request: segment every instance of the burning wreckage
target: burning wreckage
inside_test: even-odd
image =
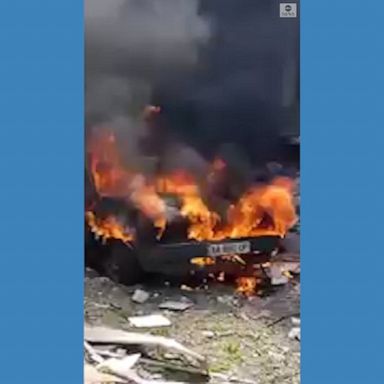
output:
[[[86,193],[86,263],[100,269],[111,278],[125,284],[137,283],[144,272],[151,272],[182,275],[202,271],[222,278],[223,274],[236,277],[240,292],[252,292],[255,288],[259,274],[263,275],[263,264],[269,261],[272,253],[279,248],[281,240],[297,221],[293,199],[294,181],[290,177],[276,175],[260,181],[250,174],[239,177],[224,158],[218,156],[199,173],[176,167],[170,170],[164,164],[162,154],[167,146],[161,144],[166,133],[154,123],[160,112],[160,107],[148,107],[144,118],[151,128],[149,136],[145,138],[146,158],[151,165],[145,169],[129,169],[124,163],[122,153],[115,133],[105,128],[92,131],[87,140]],[[157,151],[149,150],[153,147],[157,147]]]

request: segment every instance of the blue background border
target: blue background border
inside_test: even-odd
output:
[[[80,0],[52,1],[13,1],[0,2],[0,202],[0,294],[1,312],[0,383],[82,383],[83,262],[83,4]],[[383,69],[384,3],[380,1],[306,1],[301,5],[302,163],[302,321],[302,383],[384,383],[383,347],[383,257],[381,248],[383,207],[382,176],[383,158]]]
[[[380,1],[307,1],[301,3],[301,85],[302,191],[301,222],[302,234],[302,384],[384,383],[383,280],[384,261],[382,247],[384,206],[383,202],[384,130],[383,120],[384,92],[383,70],[384,66],[384,3]]]
[[[0,1],[0,212],[0,335],[0,383],[74,384],[83,382],[83,184],[84,177],[83,166],[83,2],[79,0],[51,1],[47,0],[27,1]]]

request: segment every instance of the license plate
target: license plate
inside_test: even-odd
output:
[[[245,241],[241,242],[226,243],[218,244],[213,244],[208,246],[208,256],[214,257],[216,256],[232,254],[241,254],[250,253],[251,249],[251,245],[249,241]]]

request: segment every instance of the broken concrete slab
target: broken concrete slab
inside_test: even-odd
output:
[[[208,330],[206,331],[202,331],[202,335],[207,338],[213,338],[215,335],[216,334],[212,331],[208,331]]]
[[[301,323],[301,319],[297,317],[292,317],[291,320],[292,325],[296,327],[300,327]]]
[[[269,275],[271,279],[271,284],[276,286],[277,285],[283,285],[288,283],[289,279],[284,272],[281,265],[277,264],[272,264],[270,268]]]
[[[141,355],[138,353],[136,354],[129,355],[119,359],[117,358],[111,358],[106,360],[97,367],[100,369],[106,369],[120,376],[125,377],[140,358]]]
[[[159,314],[152,314],[154,315],[141,316],[129,317],[128,319],[131,325],[138,328],[149,328],[166,327],[171,325],[171,321],[164,316]]]
[[[193,306],[193,303],[189,301],[184,300],[182,301],[167,301],[160,304],[159,303],[159,308],[163,310],[176,311],[184,311]]]
[[[134,293],[131,298],[133,302],[140,304],[142,304],[146,302],[149,299],[150,295],[149,293],[141,289],[136,289]]]
[[[295,339],[300,341],[301,337],[301,329],[299,327],[295,327],[291,329],[288,335],[289,338],[293,340]]]
[[[287,276],[281,275],[282,276],[272,277],[271,279],[271,283],[273,286],[284,285],[288,283],[289,279]]]
[[[132,345],[143,345],[155,347],[163,347],[180,353],[193,358],[206,366],[206,358],[203,356],[185,347],[176,341],[165,337],[148,334],[122,331],[122,330],[99,326],[89,326],[85,325],[84,332],[84,337],[86,341],[90,343],[105,344]]]

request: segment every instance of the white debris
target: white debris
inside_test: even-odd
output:
[[[287,276],[283,275],[279,276],[281,277],[272,277],[271,280],[271,284],[275,286],[279,285],[283,285],[288,283],[289,279]]]
[[[133,295],[132,296],[132,301],[136,303],[142,304],[148,300],[150,296],[151,295],[147,292],[141,289],[136,289]]]
[[[213,338],[215,335],[216,334],[212,331],[202,331],[202,335],[207,338]]]
[[[193,306],[193,304],[192,302],[183,300],[184,301],[167,301],[160,304],[159,307],[160,309],[174,311],[184,311],[189,308]]]
[[[293,340],[295,339],[300,341],[301,337],[301,329],[299,327],[295,327],[291,329],[288,335],[289,338]]]
[[[99,363],[98,369],[106,369],[111,372],[123,377],[127,376],[129,373],[132,367],[136,364],[139,359],[141,355],[139,354],[132,354],[120,359],[115,358],[111,358],[106,360],[100,364]]]
[[[130,317],[129,319],[128,319],[131,325],[135,327],[142,328],[163,327],[166,327],[171,325],[171,321],[162,315],[158,314],[152,314],[154,315]]]
[[[287,262],[283,262],[281,265],[282,270],[289,272],[295,273],[296,274],[300,274],[301,269],[300,268],[300,263],[298,262],[291,262],[285,261]]]
[[[191,287],[184,284],[183,283],[180,287],[181,290],[188,291],[193,291],[193,287],[192,289]]]
[[[177,360],[179,359],[179,355],[174,353],[164,353],[163,356],[165,359],[170,360]]]
[[[300,327],[301,323],[301,319],[296,317],[292,317],[291,319],[292,325],[296,327]]]
[[[106,344],[129,345],[143,345],[155,347],[160,347],[175,351],[189,357],[193,358],[206,367],[207,361],[205,357],[185,347],[176,341],[162,336],[158,336],[139,332],[130,332],[104,327],[91,326],[85,325],[84,332],[84,338],[89,343]]]

